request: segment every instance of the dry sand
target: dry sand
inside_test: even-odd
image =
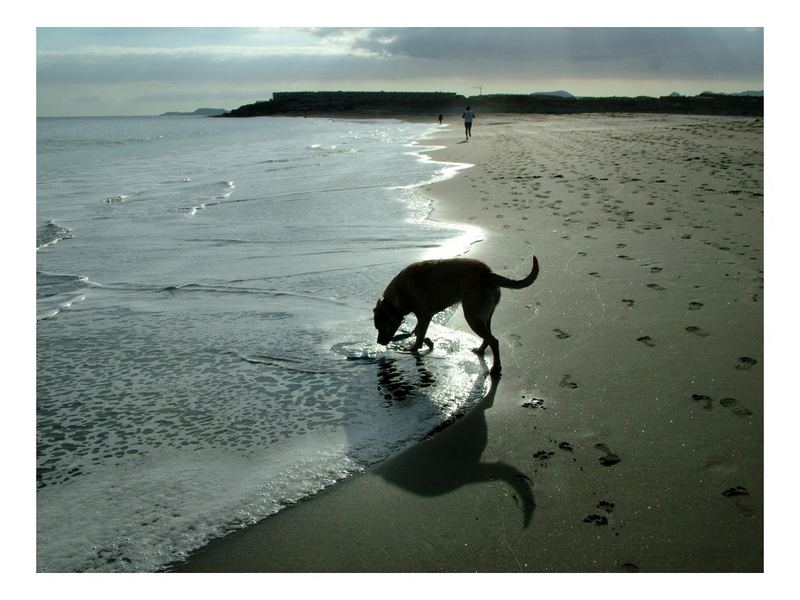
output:
[[[433,159],[474,164],[453,179],[424,189],[435,199],[434,219],[478,225],[487,237],[468,252],[507,276],[520,277],[527,273],[533,253],[543,268],[533,288],[505,291],[492,323],[503,354],[504,373],[477,408],[448,428],[371,471],[331,487],[315,497],[201,550],[177,570],[307,572],[543,572],[761,572],[763,568],[763,135],[761,119],[651,115],[594,115],[562,116],[478,115],[470,143],[464,143],[461,123],[441,128],[435,139],[448,147],[433,153]],[[452,324],[468,330],[459,310]]]

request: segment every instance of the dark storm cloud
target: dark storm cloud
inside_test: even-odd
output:
[[[720,76],[761,76],[763,69],[763,30],[699,28],[375,28],[364,30],[356,37],[352,29],[314,30],[317,35],[329,37],[353,37],[354,49],[386,57],[404,57],[428,60],[470,60],[479,62],[551,64],[559,69],[569,66],[584,74],[587,68],[598,67],[605,76],[614,73],[629,75],[633,66],[642,73],[652,72],[676,76],[706,76],[710,73]]]

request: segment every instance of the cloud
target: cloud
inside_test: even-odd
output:
[[[632,75],[657,71],[668,75],[713,74],[720,77],[732,75],[761,77],[763,70],[763,30],[739,28],[728,29],[688,28],[375,28],[362,30],[344,29],[314,30],[315,35],[347,41],[354,50],[378,56],[396,58],[402,57],[431,61],[455,61],[463,63],[508,65],[515,68],[526,64],[543,73],[560,73],[566,68],[578,74],[585,74],[596,68],[607,74]]]
[[[626,77],[755,78],[763,78],[763,30],[686,28],[334,28],[302,30],[161,29],[133,29],[91,30],[83,36],[82,30],[54,30],[47,35],[40,32],[37,75],[39,82],[87,83],[139,81],[144,82],[205,80],[235,83],[259,78],[264,80],[319,77],[325,82],[333,77],[360,80],[379,71],[398,77],[432,77],[473,70],[476,77],[519,74],[541,77],[558,76]]]
[[[152,104],[156,103],[181,104],[189,102],[196,102],[198,98],[202,98],[208,102],[219,101],[226,101],[230,100],[232,94],[228,91],[212,91],[194,88],[192,89],[166,90],[160,90],[149,93],[145,93],[132,97],[131,100],[138,104]]]
[[[277,56],[266,53],[237,53],[206,48],[171,51],[163,49],[148,52],[113,49],[103,52],[87,51],[40,56],[38,61],[37,78],[40,83],[93,83],[152,82],[211,81],[236,83],[258,77],[267,78],[274,74],[287,73],[296,68],[308,68],[324,64],[327,59],[323,56],[303,57],[303,55]]]
[[[106,99],[100,94],[94,93],[96,94],[88,94],[71,97],[66,99],[69,102],[76,104],[94,104],[103,102]]]

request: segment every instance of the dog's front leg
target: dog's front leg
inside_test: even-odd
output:
[[[411,348],[412,351],[417,351],[422,347],[423,343],[427,345],[432,350],[434,345],[430,338],[425,337],[429,325],[432,318],[432,316],[424,315],[417,315],[417,325],[415,329],[416,339],[415,343]]]

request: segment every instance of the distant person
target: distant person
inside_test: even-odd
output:
[[[438,117],[439,124],[441,125],[443,121],[443,115],[441,114],[439,114]]]
[[[472,122],[475,117],[475,113],[471,110],[470,106],[467,106],[465,111],[462,115],[465,125],[465,133],[467,142],[471,136]]]

